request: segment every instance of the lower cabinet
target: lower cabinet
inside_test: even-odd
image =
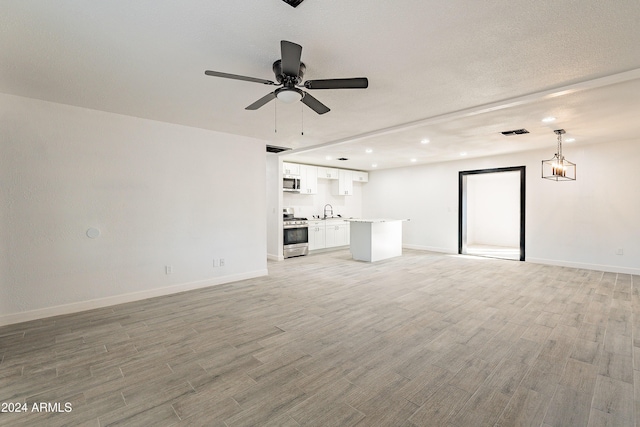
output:
[[[350,241],[350,230],[348,222],[328,221],[310,221],[308,230],[309,250],[312,250],[337,247],[349,245]]]
[[[309,221],[308,232],[309,250],[321,249],[326,247],[325,232],[325,225],[324,221]]]
[[[344,246],[349,244],[349,223],[332,224],[330,223],[326,225],[326,247]]]

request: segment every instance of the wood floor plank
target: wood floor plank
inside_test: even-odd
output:
[[[551,396],[542,394],[528,388],[520,386],[516,390],[513,395],[508,404],[496,423],[496,427],[519,426],[540,426],[544,418]]]
[[[612,414],[615,419],[625,421],[621,425],[633,423],[634,404],[633,399],[634,393],[633,386],[628,383],[604,376],[598,375],[593,400],[593,409],[601,411],[607,414]]]
[[[469,393],[450,385],[443,385],[434,391],[419,409],[409,417],[408,421],[415,426],[444,426],[451,420],[454,415],[458,413],[470,397]]]
[[[582,393],[567,386],[559,385],[552,399],[544,419],[544,423],[553,426],[583,426],[588,424],[591,407],[592,394]]]

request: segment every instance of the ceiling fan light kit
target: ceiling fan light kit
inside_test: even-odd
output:
[[[299,101],[303,98],[304,94],[302,90],[295,88],[283,88],[285,87],[276,89],[275,94],[278,99],[279,100],[287,104],[291,104],[295,102]]]
[[[209,70],[205,71],[206,75],[211,76],[245,81],[264,84],[282,86],[246,107],[247,110],[256,110],[275,98],[287,103],[292,103],[298,101],[302,102],[318,114],[324,114],[330,111],[328,107],[305,91],[299,88],[311,90],[320,89],[364,89],[368,87],[368,81],[367,77],[316,80],[308,80],[302,83],[306,67],[301,60],[302,46],[288,41],[281,40],[281,59],[275,61],[272,67],[277,83],[269,80],[233,74]]]

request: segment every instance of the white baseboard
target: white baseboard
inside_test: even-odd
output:
[[[418,245],[407,244],[403,244],[403,248],[428,251],[441,253],[452,254],[457,254],[457,249],[453,251],[449,249],[445,248],[434,247]]]
[[[585,263],[576,262],[560,260],[553,260],[527,257],[525,261],[537,264],[541,264],[557,266],[600,271],[636,275],[640,275],[640,269],[627,267]]]
[[[526,257],[525,262],[530,262],[530,263],[565,267],[599,271],[636,275],[640,275],[640,268],[635,268],[597,264],[584,263],[560,260],[555,260],[538,258]],[[406,244],[402,247],[409,249],[422,250],[450,254],[457,254],[457,250],[453,251],[443,248]]]
[[[186,291],[204,288],[263,276],[269,274],[267,268],[249,272],[218,277],[199,281],[191,282],[159,288],[119,295],[67,304],[0,316],[0,326],[2,326],[45,318],[54,316],[70,314],[88,310],[106,307],[161,296],[169,295]]]
[[[267,259],[273,261],[282,261],[285,259],[283,255],[281,255],[267,254]]]

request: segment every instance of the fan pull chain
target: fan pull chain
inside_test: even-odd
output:
[[[301,109],[301,135],[304,136],[304,108],[302,102],[300,103]]]

